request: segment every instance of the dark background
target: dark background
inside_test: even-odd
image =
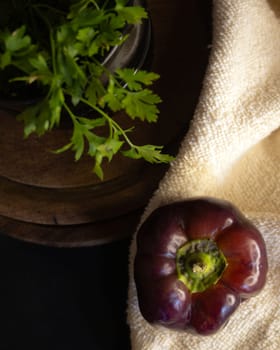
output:
[[[126,319],[128,283],[128,254],[133,228],[128,238],[109,244],[84,248],[55,248],[37,245],[17,240],[0,233],[0,350],[88,350],[130,350],[129,330]],[[186,117],[191,118],[200,90],[209,51],[208,45],[211,41],[210,13],[211,0],[178,0],[174,8],[174,2],[157,0],[150,3],[154,23],[162,24],[154,26],[159,39],[158,45],[160,49],[155,59],[156,72],[161,73],[164,84],[163,100],[167,102],[164,110],[185,127]],[[20,237],[25,231],[17,226],[19,232],[10,232],[14,237],[16,233]],[[16,228],[16,226],[4,223],[1,227]],[[32,234],[37,240],[40,235],[36,230]],[[171,69],[165,69],[170,66],[170,62],[175,62]],[[176,19],[180,13],[184,21]],[[183,100],[177,92],[183,92]],[[183,115],[185,121],[180,120]]]
[[[126,320],[128,277],[128,254],[130,242],[129,238],[102,246],[86,248],[51,248],[23,242],[0,234],[0,318],[1,322],[0,341],[0,350],[34,349],[39,350],[78,350],[99,350],[116,349],[125,350],[130,349],[129,330]]]

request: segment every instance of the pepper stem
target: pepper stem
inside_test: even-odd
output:
[[[209,288],[210,286],[215,284],[220,278],[227,265],[226,259],[214,241],[210,239],[200,239],[194,240],[188,242],[178,249],[177,254],[176,261],[178,278],[185,284],[191,293],[201,292]]]

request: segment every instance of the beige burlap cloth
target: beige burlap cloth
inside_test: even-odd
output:
[[[194,196],[208,195],[226,199],[234,203],[255,223],[262,233],[266,242],[269,262],[269,272],[266,286],[259,295],[243,303],[232,317],[226,327],[213,336],[197,336],[152,326],[143,319],[139,311],[135,286],[133,278],[133,263],[136,247],[134,238],[130,250],[130,279],[128,301],[128,321],[131,332],[132,350],[189,350],[280,350],[280,344],[280,128],[280,0],[215,0],[213,12],[213,45],[201,95],[190,130],[183,140],[179,153],[152,198],[142,217],[141,223],[152,210],[163,204]]]

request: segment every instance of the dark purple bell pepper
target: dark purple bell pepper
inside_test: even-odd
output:
[[[265,243],[259,231],[229,202],[210,198],[199,198],[175,203],[158,208],[150,215],[140,228],[137,235],[137,250],[134,265],[134,274],[140,310],[144,318],[151,323],[182,330],[190,330],[205,335],[214,333],[223,326],[242,301],[256,295],[264,286],[268,267]]]

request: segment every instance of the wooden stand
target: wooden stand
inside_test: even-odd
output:
[[[19,239],[52,246],[83,246],[107,243],[124,237],[134,233],[142,211],[167,169],[167,165],[151,165],[144,162],[118,157],[111,163],[105,165],[105,180],[101,183],[92,172],[93,160],[85,157],[75,164],[72,151],[57,155],[49,151],[59,148],[67,142],[72,131],[66,128],[57,129],[40,138],[33,136],[23,141],[22,125],[15,120],[15,112],[1,109],[0,145],[0,231]],[[135,142],[165,145],[167,152],[176,153],[183,137],[186,133],[197,103],[208,58],[210,38],[210,2],[201,0],[184,1],[150,0],[146,2],[151,17],[153,42],[150,58],[150,70],[159,73],[161,77],[154,89],[163,99],[158,123],[153,125],[140,123],[136,126]],[[122,114],[116,118],[126,118]]]

